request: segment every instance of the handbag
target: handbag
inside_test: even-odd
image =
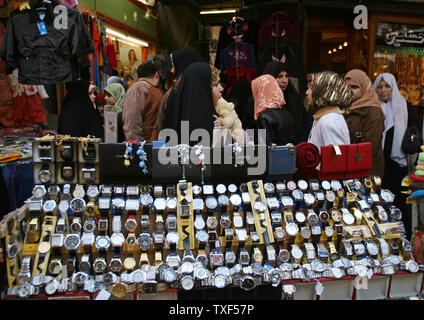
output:
[[[321,168],[318,174],[319,179],[323,180],[344,179],[345,172],[347,171],[347,149],[348,145],[328,145],[326,146],[321,146]]]
[[[370,142],[352,144],[348,145],[347,170],[345,175],[345,179],[364,177],[367,177],[372,166],[372,145]]]
[[[420,152],[420,148],[423,143],[423,140],[421,135],[417,127],[415,126],[411,126],[406,129],[402,142],[402,149],[405,154],[413,154],[419,152]]]

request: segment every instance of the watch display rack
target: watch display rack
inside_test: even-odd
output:
[[[16,220],[8,219],[6,233],[8,293],[24,297],[40,293],[51,295],[62,292],[85,292],[96,293],[104,289],[109,290],[115,297],[122,297],[131,292],[154,294],[166,288],[189,290],[200,287],[217,287],[236,286],[248,291],[260,285],[278,286],[295,280],[302,281],[325,278],[340,279],[346,276],[392,275],[399,271],[415,273],[424,271],[424,266],[416,264],[411,254],[411,245],[406,238],[400,210],[393,205],[394,194],[382,188],[379,176],[360,179],[323,181],[313,180],[252,180],[241,183],[202,185],[183,180],[167,185],[154,184],[130,185],[68,184],[61,185],[39,184],[35,186],[25,212],[27,224],[23,239],[19,234]],[[292,298],[295,290],[288,285],[283,293]]]

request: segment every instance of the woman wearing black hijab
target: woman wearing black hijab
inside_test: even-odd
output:
[[[84,80],[77,80],[67,84],[67,89],[68,91],[63,102],[62,109],[60,113],[58,125],[58,134],[69,135],[73,137],[86,137],[88,134],[104,140],[104,133],[103,122],[97,110],[94,108],[92,103],[88,94],[89,83]]]
[[[298,143],[307,141],[313,122],[313,115],[307,112],[299,95],[289,79],[289,68],[287,64],[279,62],[269,62],[265,67],[263,73],[272,75],[277,81],[284,94],[284,96],[286,103],[285,107],[289,112],[295,121],[296,131],[294,144],[297,145]]]
[[[165,94],[162,101],[158,115],[158,119],[155,126],[157,128],[156,132],[160,132],[160,130],[169,128],[177,131],[178,127],[179,111],[175,106],[176,101],[175,100],[179,85],[184,72],[188,66],[196,62],[202,62],[203,60],[197,51],[191,47],[186,47],[179,49],[170,55],[173,67],[170,71],[174,73],[174,82],[172,86]]]
[[[189,134],[196,129],[205,129],[209,134],[211,144],[212,142],[214,123],[214,115],[217,116],[214,105],[212,94],[212,74],[210,65],[202,62],[197,62],[192,64],[186,69],[179,85],[178,91],[176,95],[176,101],[175,108],[179,115],[177,126],[177,131],[180,142],[186,143],[189,141],[181,141],[181,121],[189,121]],[[190,141],[189,145],[195,145],[198,141]]]
[[[248,103],[249,99],[252,99],[252,103],[253,105],[252,91],[249,82],[243,79],[240,79],[234,83],[229,92],[226,98],[227,101],[234,103],[236,113],[237,113],[238,117],[242,123],[243,128],[245,129],[249,128],[253,128],[253,108],[249,108],[249,104]]]

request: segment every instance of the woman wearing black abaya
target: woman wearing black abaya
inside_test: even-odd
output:
[[[98,138],[104,139],[103,121],[98,112],[93,106],[93,105],[88,94],[89,83],[84,80],[77,80],[67,84],[67,93],[63,102],[62,109],[60,113],[58,124],[58,134],[69,135],[73,137],[85,137],[89,134]]]
[[[158,115],[158,119],[155,126],[157,128],[156,132],[160,132],[160,130],[167,128],[177,130],[178,128],[179,111],[176,107],[176,95],[180,81],[186,68],[195,62],[202,62],[203,60],[196,50],[191,47],[186,47],[179,49],[170,55],[173,67],[170,71],[174,73],[174,82],[172,86],[165,94],[162,101]]]
[[[295,122],[296,130],[294,145],[297,145],[298,143],[307,141],[313,122],[313,114],[307,112],[299,95],[289,79],[289,68],[287,64],[279,62],[270,62],[265,67],[263,73],[272,75],[277,81],[284,94],[284,98],[286,102],[285,108],[288,110]]]
[[[242,123],[243,129],[253,128],[254,124],[254,116],[253,108],[249,108],[249,98],[251,101],[251,105],[253,105],[253,99],[251,87],[248,81],[242,79],[235,82],[231,88],[226,99],[229,103],[230,102],[234,103],[235,110],[239,118]]]
[[[176,97],[176,107],[179,114],[177,132],[181,143],[181,121],[189,121],[189,134],[196,129],[205,129],[209,134],[211,145],[212,141],[215,116],[217,116],[214,105],[212,94],[212,90],[213,86],[212,81],[212,74],[210,65],[202,62],[197,62],[192,64],[185,70],[183,78],[181,80]],[[190,141],[189,145],[195,145],[198,141]],[[182,141],[183,143],[187,143],[189,141]]]

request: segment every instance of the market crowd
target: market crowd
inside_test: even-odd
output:
[[[264,68],[263,72],[250,83],[243,79],[235,82],[224,93],[225,76],[215,67],[205,62],[193,47],[183,47],[170,55],[174,80],[171,87],[165,92],[158,65],[152,60],[136,67],[138,80],[130,84],[124,83],[120,77],[110,77],[103,93],[98,93],[98,89],[92,84],[81,82],[69,86],[59,121],[59,133],[81,136],[89,134],[104,138],[104,129],[108,123],[115,123],[116,141],[142,141],[151,142],[157,140],[161,129],[173,129],[179,136],[181,131],[181,121],[189,121],[189,133],[196,129],[205,129],[213,140],[214,130],[226,128],[235,142],[243,145],[256,142],[254,137],[248,135],[246,129],[266,129],[266,143],[280,145],[308,142],[318,146],[370,142],[372,146],[372,167],[369,174],[381,176],[384,187],[399,195],[401,190],[401,181],[408,173],[408,152],[404,150],[403,139],[409,127],[422,132],[422,109],[424,105],[424,87],[421,91],[420,106],[413,106],[406,102],[399,90],[394,76],[389,73],[380,74],[373,83],[365,72],[358,69],[350,70],[343,77],[321,65],[312,67],[307,73],[307,90],[302,101],[301,92],[292,84],[290,67],[284,62],[270,62]],[[397,196],[395,203],[399,208],[405,208],[405,198]]]

